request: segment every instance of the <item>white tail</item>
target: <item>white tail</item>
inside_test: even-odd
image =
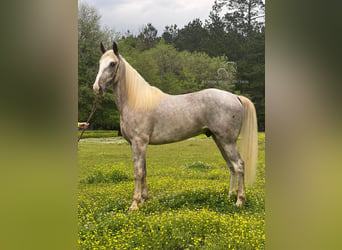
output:
[[[256,111],[253,103],[247,98],[243,96],[239,96],[240,100],[241,100],[244,107],[244,119],[241,130],[240,135],[241,145],[240,143],[241,156],[244,162],[245,170],[245,176],[246,184],[251,186],[255,180],[257,162],[258,148],[258,143],[257,122]]]

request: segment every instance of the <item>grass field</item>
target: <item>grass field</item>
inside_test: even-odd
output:
[[[118,131],[112,130],[85,130],[82,136],[82,139],[87,138],[103,138],[114,137],[118,136]],[[82,132],[82,130],[80,130],[78,131],[78,135],[79,137]]]
[[[147,181],[150,198],[138,212],[131,213],[127,211],[131,204],[134,191],[134,179],[132,153],[126,141],[120,137],[92,138],[82,139],[78,145],[79,163],[79,193],[78,198],[79,234],[79,249],[265,249],[265,243],[265,133],[259,133],[259,146],[257,180],[253,187],[246,190],[246,203],[244,207],[240,208],[234,206],[236,196],[228,200],[229,180],[229,171],[220,153],[212,139],[201,136],[181,142],[158,146],[149,146],[147,153]]]

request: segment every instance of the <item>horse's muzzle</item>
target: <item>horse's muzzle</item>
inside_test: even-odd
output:
[[[98,94],[101,95],[103,95],[103,90],[101,86],[99,86]]]
[[[97,95],[103,95],[103,89],[100,85],[96,84],[94,84],[93,87],[93,92]]]

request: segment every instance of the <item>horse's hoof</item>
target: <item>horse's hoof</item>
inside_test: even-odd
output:
[[[139,211],[139,208],[137,207],[133,207],[131,206],[128,211],[128,212],[132,213],[130,212],[134,212]]]
[[[136,202],[133,202],[131,206],[128,211],[131,212],[138,211],[139,209],[139,208]]]
[[[146,196],[143,196],[141,200],[141,204],[142,204],[147,201],[149,200],[149,196],[148,195],[144,195]]]
[[[244,205],[241,203],[237,202],[233,205],[236,207],[242,207]]]
[[[244,200],[238,199],[236,203],[234,205],[237,207],[242,207],[244,204]]]

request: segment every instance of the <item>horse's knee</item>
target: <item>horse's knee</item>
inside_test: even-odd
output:
[[[236,169],[235,169],[233,164],[229,163],[228,166],[229,169],[232,174],[236,174]]]
[[[245,172],[244,161],[241,159],[239,159],[238,164],[238,171],[240,174],[244,174]]]

